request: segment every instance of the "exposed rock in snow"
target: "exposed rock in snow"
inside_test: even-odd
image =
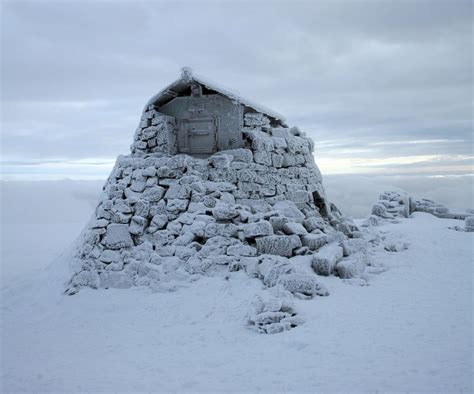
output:
[[[261,333],[270,334],[274,334],[282,332],[298,326],[304,323],[304,319],[298,317],[293,304],[288,298],[282,297],[270,297],[265,299],[259,295],[253,302],[248,317],[247,323],[249,327]]]
[[[440,218],[453,219],[458,219],[463,220],[472,214],[469,210],[464,212],[452,211],[446,207],[429,199],[419,199],[408,195],[407,193],[394,191],[387,191],[380,195],[379,200],[372,207],[372,215],[383,219],[406,218],[410,216],[414,212],[424,212],[429,213]],[[372,216],[367,223],[367,225],[379,225],[378,221]]]
[[[343,256],[343,248],[336,243],[332,243],[324,246],[319,249],[317,253],[313,257],[312,262],[312,266],[315,272],[319,275],[327,276],[332,274],[335,268],[336,264],[342,260]]]
[[[337,263],[335,270],[338,276],[343,279],[347,279],[355,277],[359,277],[364,271],[367,265],[367,257],[365,254],[358,252],[360,253],[355,253]]]
[[[322,296],[328,296],[329,293],[325,286],[317,281],[315,277],[307,275],[290,273],[290,274],[281,275],[277,282],[286,290],[292,293],[300,294],[304,296],[313,297],[317,295]]]
[[[256,239],[257,251],[260,254],[269,254],[283,256],[287,257],[291,257],[293,248],[292,241],[291,237],[285,236],[273,235],[261,237]]]

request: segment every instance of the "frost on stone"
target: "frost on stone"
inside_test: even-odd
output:
[[[165,89],[147,104],[140,118],[129,155],[119,156],[104,186],[93,217],[80,238],[73,260],[69,295],[77,292],[81,287],[102,288],[128,288],[132,286],[148,286],[157,291],[174,291],[193,278],[203,275],[227,276],[236,271],[244,272],[250,277],[260,279],[264,287],[273,290],[282,288],[292,298],[292,293],[307,297],[315,289],[313,272],[307,272],[308,280],[294,280],[295,269],[290,259],[295,256],[317,253],[325,244],[338,243],[350,255],[349,248],[343,242],[358,236],[357,229],[326,199],[321,175],[312,155],[314,144],[299,128],[288,128],[274,112],[260,110],[240,98],[231,105],[245,105],[236,112],[241,118],[227,149],[217,146],[209,150],[221,149],[213,154],[190,155],[179,152],[178,130],[181,126],[180,120],[160,112],[159,98],[170,94]],[[293,324],[293,316],[261,316],[253,321],[267,332],[275,332]],[[184,80],[173,86],[178,89],[195,80],[193,74],[187,73]],[[260,312],[288,313],[281,309]],[[181,91],[183,97],[191,93],[190,89]],[[226,94],[226,90],[213,90],[219,94]]]
[[[440,218],[465,220],[465,218],[473,214],[468,211],[452,211],[446,207],[430,199],[422,199],[410,196],[407,193],[399,191],[387,191],[380,195],[379,199],[380,200],[373,204],[371,213],[374,217],[378,217],[383,219],[408,218],[413,212],[422,212],[429,213]],[[373,218],[367,225],[378,225]]]
[[[329,294],[328,290],[324,285],[317,281],[315,277],[309,275],[292,273],[290,274],[286,274],[279,277],[278,282],[284,289],[294,294],[305,296],[311,298],[315,296],[328,296]]]
[[[112,249],[117,249],[128,248],[133,246],[133,242],[129,230],[129,226],[125,224],[115,224],[115,223],[108,226],[104,237],[102,242],[105,247]]]
[[[254,299],[251,305],[247,320],[248,327],[262,334],[275,334],[292,329],[304,323],[304,319],[298,316],[293,303],[286,298],[266,297],[259,296]]]
[[[316,274],[326,276],[331,275],[334,271],[337,263],[341,261],[343,257],[343,248],[336,243],[332,243],[324,246],[319,249],[317,253],[315,253],[312,259],[312,266]]]
[[[296,272],[294,268],[290,263],[288,259],[284,257],[269,255],[260,256],[258,270],[259,274],[262,279],[264,284],[271,287],[277,285],[279,278],[283,275],[292,273]]]
[[[466,232],[474,232],[474,216],[469,216],[465,218],[465,228],[464,228]]]
[[[360,253],[354,253],[336,264],[335,271],[340,278],[345,279],[349,279],[355,277],[359,277],[365,270],[368,263],[366,254]]]
[[[268,254],[289,257],[293,256],[292,255],[293,246],[291,237],[287,236],[273,235],[261,237],[256,239],[256,245],[258,254]]]

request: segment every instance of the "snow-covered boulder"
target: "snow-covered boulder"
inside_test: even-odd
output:
[[[317,253],[313,257],[312,262],[312,266],[316,274],[326,276],[331,275],[334,271],[336,264],[342,260],[343,256],[343,248],[335,243],[325,245],[319,249]]]

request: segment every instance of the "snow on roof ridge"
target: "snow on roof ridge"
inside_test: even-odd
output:
[[[159,98],[163,94],[173,86],[182,81],[187,82],[195,81],[203,85],[212,90],[214,90],[223,95],[228,97],[233,100],[269,116],[285,122],[285,117],[279,113],[263,105],[242,97],[238,91],[227,87],[208,78],[195,73],[193,71],[190,67],[182,67],[179,78],[151,98],[146,104],[145,109]]]

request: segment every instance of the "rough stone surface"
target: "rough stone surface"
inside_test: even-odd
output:
[[[278,282],[284,289],[293,293],[299,293],[306,296],[313,297],[317,295],[321,296],[325,296],[329,295],[327,288],[322,284],[317,281],[315,277],[307,275],[299,274],[286,274],[279,277]]]
[[[269,236],[266,236],[256,239],[257,250],[258,254],[269,254],[290,257],[292,256],[292,251],[293,247],[291,238],[286,236],[273,235]]]
[[[312,262],[312,266],[316,274],[326,276],[331,275],[333,272],[337,263],[342,260],[343,256],[343,248],[337,244],[329,244],[321,247],[318,251],[313,257]]]
[[[150,286],[196,275],[228,275],[230,271],[243,270],[250,276],[260,278],[267,287],[275,289],[280,276],[295,273],[289,257],[315,252],[327,242],[342,242],[356,233],[354,227],[326,198],[321,176],[312,156],[314,143],[297,128],[289,128],[261,113],[243,113],[240,129],[235,131],[237,149],[223,150],[212,154],[193,157],[178,153],[178,120],[161,112],[151,103],[144,110],[135,133],[130,155],[119,156],[105,185],[94,215],[81,237],[74,258],[74,267],[67,293],[72,295],[84,286],[126,288],[132,286]],[[261,315],[253,321],[258,325],[263,322],[266,332],[276,332],[284,327],[292,327],[294,315],[276,317]],[[288,313],[281,310],[268,310],[261,313]],[[344,232],[335,237],[338,229]]]

